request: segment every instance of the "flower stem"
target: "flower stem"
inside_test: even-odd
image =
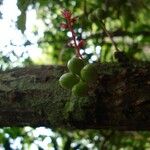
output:
[[[80,55],[80,50],[77,44],[76,39],[76,34],[73,29],[71,24],[70,20],[67,21],[69,29],[72,34],[72,38],[74,42],[76,55],[77,57],[83,59],[81,53]]]

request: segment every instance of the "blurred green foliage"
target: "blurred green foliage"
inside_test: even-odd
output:
[[[42,48],[43,52],[51,58],[53,63],[66,63],[70,57],[74,54],[74,50],[67,45],[69,39],[68,35],[69,33],[68,31],[64,31],[60,28],[60,24],[64,21],[61,16],[62,9],[69,9],[73,14],[73,15],[78,17],[78,21],[74,28],[79,38],[85,39],[86,45],[83,50],[83,55],[89,59],[93,56],[86,53],[86,49],[92,46],[94,47],[91,50],[93,55],[95,52],[96,46],[101,46],[101,55],[97,56],[97,60],[109,62],[114,60],[113,56],[114,48],[110,40],[106,35],[103,30],[100,24],[101,19],[105,24],[107,29],[112,35],[118,46],[121,50],[126,52],[130,58],[147,61],[146,60],[150,59],[150,53],[147,49],[147,45],[150,41],[150,34],[149,30],[150,22],[149,18],[150,2],[149,0],[123,0],[125,1],[117,0],[97,0],[93,1],[89,0],[82,0],[84,1],[76,0],[77,1],[72,0],[68,1],[68,0],[63,1],[59,0],[58,1],[50,0],[26,0],[19,0],[17,4],[19,9],[21,10],[21,14],[18,18],[18,27],[23,33],[25,29],[24,22],[25,24],[25,15],[28,5],[32,5],[32,7],[37,9],[38,18],[42,19],[42,20],[45,25],[44,37],[40,38],[38,42],[39,46]],[[96,17],[90,14],[94,14],[95,10],[99,10]],[[88,18],[92,16],[93,20],[91,22]]]
[[[8,128],[8,127],[0,130],[0,147],[4,147],[6,150],[21,149],[21,150],[26,149],[30,149],[32,144],[36,145],[37,149],[41,150],[45,149],[64,150],[100,150],[98,149],[105,150],[137,150],[148,150],[150,147],[150,133],[145,131],[141,132],[130,131],[123,132],[108,130],[100,130],[72,131],[67,131],[62,129],[58,129],[54,131],[44,128],[46,129],[48,134],[38,133],[38,135],[35,135],[35,132],[39,132],[37,131],[45,127],[35,128],[26,127],[24,128]],[[47,140],[48,140],[48,144],[44,147],[41,143],[43,143]],[[17,146],[13,145],[17,141]]]
[[[74,28],[79,38],[83,38],[86,42],[86,46],[82,50],[84,57],[92,61],[92,56],[96,56],[97,60],[95,61],[106,62],[110,62],[115,61],[113,54],[115,50],[110,40],[101,27],[99,19],[105,23],[107,29],[112,36],[118,47],[121,51],[125,51],[130,59],[135,59],[139,61],[150,61],[150,19],[150,0],[144,0],[94,0],[96,1],[88,0],[48,0],[18,0],[17,5],[21,12],[16,23],[18,28],[24,33],[26,29],[26,13],[29,6],[37,10],[37,17],[42,20],[45,26],[44,36],[38,41],[38,45],[42,48],[42,53],[48,57],[51,61],[51,63],[58,64],[65,64],[70,58],[74,54],[74,50],[67,45],[69,32],[61,29],[60,26],[61,22],[65,22],[61,16],[62,9],[67,8],[73,13],[73,15],[78,17],[78,21]],[[96,150],[138,150],[146,150],[150,149],[150,132],[123,132],[107,130],[68,131],[60,129],[53,131],[55,134],[47,136],[42,134],[36,137],[33,134],[34,129],[30,128],[30,131],[26,131],[25,128],[4,128],[0,130],[0,144],[4,149],[9,150],[13,149],[13,144],[16,139],[20,138],[21,149],[30,149],[31,144],[37,140],[43,142],[49,136],[49,149],[53,148],[55,150],[89,150],[87,149]],[[12,67],[9,55],[7,56],[0,52],[1,69]],[[31,59],[27,58],[24,62],[24,65],[31,65],[32,63]],[[35,25],[35,34],[38,34],[38,26]],[[94,12],[99,8],[99,13],[94,17]],[[40,145],[36,144],[39,150],[43,149]],[[57,140],[61,138],[61,142]],[[87,19],[92,16],[92,19]]]

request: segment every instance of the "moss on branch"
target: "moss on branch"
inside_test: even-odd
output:
[[[97,68],[99,76],[98,80],[96,82],[96,88],[92,88],[86,97],[74,97],[69,90],[65,90],[61,88],[58,82],[60,76],[65,72],[67,72],[66,68],[62,66],[33,66],[25,68],[17,68],[0,73],[0,122],[1,126],[13,126],[11,125],[22,126],[26,125],[35,126],[41,126],[58,127],[72,129],[76,128],[79,129],[85,129],[92,128],[96,129],[101,128],[114,128],[127,130],[138,129],[149,129],[150,121],[150,63],[134,63],[133,65],[125,68],[120,66],[119,64],[95,64]]]

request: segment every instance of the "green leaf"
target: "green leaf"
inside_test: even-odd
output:
[[[17,3],[17,5],[21,12],[21,14],[22,15],[18,16],[17,25],[17,29],[18,27],[19,31],[20,29],[23,34],[26,28],[25,26],[26,22],[26,11],[28,7],[32,2],[32,0],[18,0]]]
[[[70,137],[69,136],[64,144],[64,146],[63,150],[70,150],[71,149],[71,145],[72,141]]]
[[[39,0],[40,5],[43,6],[48,5],[50,2],[50,0]]]
[[[26,13],[24,12],[25,13],[20,13],[22,14],[18,17],[17,24],[17,29],[18,27],[19,31],[20,29],[23,34],[26,28]]]
[[[26,10],[28,6],[31,2],[31,0],[18,0],[17,3],[18,8],[20,9],[21,13],[26,11]]]

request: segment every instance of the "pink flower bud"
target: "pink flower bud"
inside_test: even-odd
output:
[[[64,29],[68,29],[68,25],[64,23],[61,23],[60,27]]]

